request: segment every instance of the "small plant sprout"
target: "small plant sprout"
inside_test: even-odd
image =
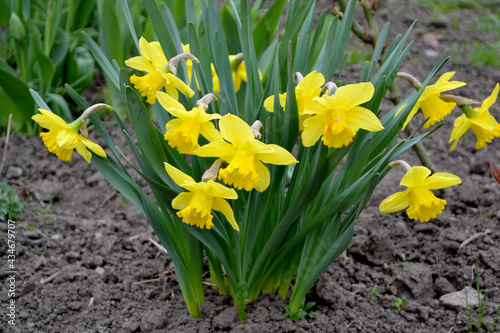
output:
[[[489,325],[483,323],[484,315],[484,310],[487,298],[486,294],[483,299],[481,294],[483,290],[480,288],[479,277],[484,274],[484,269],[479,269],[478,261],[476,258],[476,266],[475,273],[476,285],[478,301],[478,307],[477,322],[472,316],[472,310],[469,306],[468,301],[468,292],[465,293],[466,297],[466,307],[467,309],[466,314],[468,318],[468,327],[467,331],[472,332],[479,332],[483,327],[486,331],[490,327],[490,333],[494,331],[500,310],[500,305],[498,306],[493,323]]]
[[[386,263],[384,263],[383,266],[384,269],[387,270],[391,267]]]
[[[127,207],[128,203],[125,199],[122,198],[121,200],[121,204],[125,209]]]
[[[405,301],[401,298],[396,298],[395,303],[395,305],[398,312],[408,301]]]
[[[347,259],[347,252],[348,251],[344,250],[341,255],[341,258],[345,260]]]
[[[317,304],[314,302],[308,302],[306,305],[302,304],[297,312],[293,313],[291,311],[289,306],[285,306],[285,310],[289,317],[294,321],[296,321],[306,316],[310,318],[312,318],[316,317],[319,313],[315,312],[307,312],[307,311]]]
[[[377,290],[378,286],[379,285],[375,284],[370,294],[370,298],[372,298],[378,295],[378,294]]]
[[[399,255],[402,260],[403,261],[407,261],[408,259],[408,258],[405,253],[400,253],[400,255]]]

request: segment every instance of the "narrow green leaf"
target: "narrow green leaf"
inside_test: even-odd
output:
[[[87,45],[88,48],[104,72],[107,77],[113,84],[117,88],[119,88],[119,79],[118,72],[116,71],[111,63],[105,55],[100,49],[99,47],[86,32],[82,32],[82,37]]]
[[[269,7],[265,13],[256,25],[253,31],[253,37],[255,45],[255,50],[256,54],[260,54],[263,51],[264,47],[269,46],[277,32],[278,27],[280,18],[284,8],[286,1],[284,0],[277,0]]]

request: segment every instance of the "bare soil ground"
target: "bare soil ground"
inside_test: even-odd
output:
[[[464,182],[442,196],[449,203],[442,215],[427,224],[408,220],[405,213],[381,214],[377,207],[385,197],[400,189],[398,184],[403,172],[395,168],[381,184],[357,223],[354,238],[345,258],[339,258],[328,268],[308,295],[307,300],[316,302],[317,317],[291,321],[284,312],[285,302],[272,295],[266,295],[247,307],[248,315],[245,325],[240,325],[230,298],[206,287],[207,301],[202,307],[203,316],[197,320],[189,316],[167,255],[154,246],[149,239],[154,237],[144,216],[109,185],[92,166],[76,155],[72,162],[64,163],[48,153],[39,137],[27,139],[19,135],[12,136],[6,169],[12,169],[7,181],[26,201],[23,220],[17,221],[16,302],[17,326],[7,325],[7,279],[6,232],[0,233],[0,270],[1,332],[261,332],[461,332],[467,330],[469,320],[463,307],[448,307],[439,300],[442,295],[476,286],[475,262],[480,262],[479,284],[488,297],[484,311],[484,322],[491,324],[500,301],[500,185],[490,176],[485,161],[500,167],[500,139],[478,152],[474,149],[475,138],[471,131],[454,152],[448,152],[448,141],[454,118],[461,113],[457,108],[437,133],[424,143],[436,165],[436,171],[455,173]],[[392,35],[405,32],[414,19],[419,19],[411,35],[415,42],[404,70],[423,79],[443,52],[448,49],[455,60],[448,63],[442,71],[457,71],[455,78],[469,84],[455,93],[480,100],[488,96],[500,78],[500,69],[490,66],[472,67],[471,55],[476,39],[481,44],[499,42],[499,30],[484,31],[476,29],[488,14],[499,15],[500,8],[464,9],[438,13],[416,1],[385,1],[378,15],[379,22],[392,21]],[[110,129],[117,145],[126,146],[119,133],[111,124]],[[354,65],[346,79],[355,82],[359,73],[359,65]],[[420,164],[413,151],[403,157],[412,165]],[[470,237],[490,230],[461,249],[460,244]],[[500,102],[489,110],[500,120]],[[408,302],[398,310],[394,303],[398,297]],[[403,93],[410,91],[405,82],[400,82]],[[21,168],[22,175],[12,175],[13,168]],[[375,285],[379,287],[375,296],[370,296]],[[329,9],[330,1],[319,2]],[[477,319],[477,308],[472,315]]]

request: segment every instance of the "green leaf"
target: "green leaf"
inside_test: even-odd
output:
[[[253,30],[253,37],[255,45],[255,50],[256,54],[260,54],[263,51],[264,47],[269,46],[277,32],[278,27],[280,18],[284,8],[286,1],[284,0],[277,0],[272,4],[259,21]]]
[[[148,111],[144,105],[140,96],[131,88],[127,86],[125,89],[125,94],[127,105],[127,112],[134,127],[144,160],[149,164],[163,182],[167,184],[172,188],[175,188],[176,184],[167,174],[164,168],[164,162],[171,162],[165,154],[156,128],[152,122]]]
[[[123,54],[122,41],[122,36],[120,28],[120,22],[117,16],[115,1],[109,0],[98,0],[97,4],[99,16],[99,20],[100,42],[101,46],[108,58],[116,60],[118,64],[122,66],[124,65],[125,55]]]
[[[139,51],[139,44],[137,35],[135,29],[129,6],[128,5],[127,0],[120,0],[121,7],[128,27],[132,36],[133,39],[136,47],[136,50]]]
[[[18,116],[20,121],[22,118],[24,121],[29,120],[34,113],[35,107],[34,102],[32,98],[27,85],[20,79],[10,71],[0,67],[0,87],[2,87],[7,95],[14,101],[16,102],[19,107],[22,113]]]
[[[82,37],[87,45],[88,48],[100,66],[106,76],[116,88],[120,88],[119,83],[119,78],[118,73],[105,55],[100,49],[99,47],[86,32],[82,32]]]

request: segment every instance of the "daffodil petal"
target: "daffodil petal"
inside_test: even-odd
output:
[[[157,42],[148,43],[145,38],[141,37],[139,41],[139,46],[141,54],[152,62],[155,67],[164,67],[162,66],[168,62],[162,50],[157,46],[161,45]]]
[[[63,127],[68,127],[67,123],[60,117],[52,112],[51,111],[39,108],[38,111],[39,109],[40,114],[35,114],[37,115],[32,116],[32,119],[38,123],[42,128],[49,129],[49,130],[55,125]]]
[[[166,162],[164,162],[165,168],[170,178],[178,185],[182,187],[183,183],[186,182],[190,182],[195,183],[194,179],[188,175],[171,165]]]
[[[215,197],[213,200],[212,205],[212,209],[216,211],[220,211],[226,218],[227,220],[236,231],[239,231],[239,227],[234,217],[234,213],[231,207],[228,202],[221,198]]]
[[[214,141],[222,141],[223,139],[222,134],[215,128],[214,124],[210,122],[205,122],[201,127],[200,134],[208,140],[213,142]]]
[[[166,93],[174,99],[178,100],[179,96],[178,90],[176,88],[169,84],[168,84],[164,86],[165,90]]]
[[[177,110],[186,112],[186,110],[184,106],[171,96],[165,92],[159,91],[157,93],[157,98],[160,103],[163,107],[166,110],[170,112],[170,109],[175,109]],[[174,116],[178,117],[177,115]]]
[[[124,61],[127,66],[137,70],[148,72],[154,71],[156,69],[155,68],[150,61],[143,56],[137,56],[131,58],[127,60]]]
[[[79,136],[80,141],[89,149],[97,155],[102,157],[106,157],[106,153],[105,152],[101,146],[82,136]]]
[[[296,89],[297,90],[311,91],[316,90],[322,86],[325,82],[325,79],[322,73],[317,73],[316,70],[308,74],[297,84]]]
[[[75,146],[76,151],[77,151],[89,164],[92,156],[92,155],[89,150],[87,150],[86,146],[82,143],[81,142]]]
[[[268,163],[278,165],[287,165],[299,163],[292,154],[281,146],[274,144],[267,144],[268,147],[273,149],[275,151],[271,153],[260,153],[255,156],[264,163]]]
[[[404,176],[401,181],[400,184],[408,187],[414,187],[422,184],[422,183],[431,173],[431,172],[427,167],[421,166],[415,166],[410,169]]]
[[[183,192],[179,194],[172,200],[172,208],[179,210],[186,208],[189,204],[194,195],[194,193],[190,192]]]
[[[166,133],[164,134],[170,134],[172,133],[178,128],[182,125],[183,121],[182,119],[177,118],[170,120],[166,125]]]
[[[383,213],[392,213],[400,211],[404,209],[410,205],[410,201],[409,190],[404,191],[395,193],[383,200],[379,206],[379,210]]]
[[[374,87],[372,83],[368,82],[363,82],[356,84],[351,84],[340,87],[335,91],[335,95],[337,99],[338,107],[347,110],[364,103],[368,101],[373,97],[374,91]]]
[[[209,194],[214,197],[218,197],[226,199],[231,199],[235,200],[239,197],[235,190],[227,187],[219,183],[212,181],[214,180],[208,180],[209,184],[208,191]]]
[[[259,180],[255,186],[255,189],[260,192],[262,192],[266,190],[269,186],[270,182],[270,173],[268,168],[259,161],[257,161],[255,165],[255,168],[257,173],[259,177]]]
[[[456,147],[458,143],[460,138],[464,135],[471,126],[471,119],[467,118],[465,114],[463,114],[463,115],[455,119],[454,123],[454,127],[451,133],[449,143],[453,141],[455,141],[451,147],[449,151],[453,151]]]
[[[429,189],[431,190],[434,189],[439,189],[447,187],[449,187],[457,185],[461,183],[461,179],[457,176],[449,173],[444,173],[440,172],[442,173],[436,173],[430,176],[424,180],[423,185]]]
[[[488,109],[496,102],[499,91],[499,85],[498,82],[490,96],[487,97],[483,102],[480,109],[482,110],[486,110]]]
[[[229,163],[234,156],[237,150],[234,146],[224,141],[214,141],[201,147],[195,150],[194,153],[195,154],[202,157],[219,157]]]
[[[58,146],[66,149],[71,149],[75,147],[78,143],[78,137],[79,135],[75,132],[71,131],[68,127],[63,129],[59,130],[56,139]]]
[[[323,134],[325,125],[325,115],[316,115],[309,118],[304,121],[304,130],[301,136],[304,147],[309,147],[314,145],[320,138]]]
[[[349,127],[356,128],[361,128],[370,131],[379,131],[384,129],[380,121],[376,115],[371,111],[363,107],[357,107],[351,108],[347,114],[347,122]]]
[[[471,120],[472,124],[476,125],[482,128],[486,131],[494,131],[496,128],[498,124],[495,118],[487,111],[481,114],[475,118],[471,118]]]
[[[248,141],[255,139],[253,132],[250,127],[245,121],[240,118],[236,116],[231,114],[227,114],[219,120],[219,125],[222,136],[227,140],[237,147],[240,147]]]
[[[181,80],[173,74],[170,73],[166,75],[168,80],[170,81],[170,85],[174,86],[176,88],[182,93],[190,98],[194,96],[194,92],[185,82]]]

